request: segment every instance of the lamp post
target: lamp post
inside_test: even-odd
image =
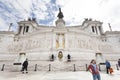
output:
[[[10,23],[8,30],[9,32],[11,28],[13,24],[13,23]]]

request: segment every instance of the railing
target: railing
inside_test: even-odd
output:
[[[2,71],[4,71],[5,64],[3,64],[1,70]]]
[[[117,71],[118,70],[120,69],[120,68],[118,64],[116,64]]]
[[[64,65],[60,65],[48,64],[46,65],[37,64],[33,65],[29,65],[28,68],[29,71],[87,71],[88,65],[89,64],[71,64],[67,65],[69,64]],[[1,66],[0,64],[1,70],[2,71],[11,71],[11,69],[15,71],[15,67],[17,67],[13,65],[3,64]],[[115,67],[114,69],[119,70],[120,68],[117,64],[115,65],[111,65]],[[17,70],[16,68],[16,71],[21,71],[22,67],[20,64]],[[99,70],[102,71],[101,69],[101,65],[99,65]]]

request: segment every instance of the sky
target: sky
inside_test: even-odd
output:
[[[104,31],[108,31],[110,30],[108,24],[109,22],[111,26],[113,31],[120,31],[120,26],[119,28],[120,22],[120,0],[0,0],[0,29],[1,31],[6,30],[8,30],[9,24],[12,23],[12,30],[15,31],[18,27],[17,22],[24,20],[26,20],[30,17],[31,19],[32,17],[37,19],[37,22],[41,25],[55,26],[55,22],[57,19],[57,15],[59,11],[59,9],[60,7],[62,11],[64,16],[64,19],[66,23],[66,25],[73,26],[77,25],[81,25],[85,18],[92,18],[93,20],[97,20],[103,22],[103,25]]]

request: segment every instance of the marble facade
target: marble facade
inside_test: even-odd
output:
[[[1,46],[0,47],[0,55],[5,57],[7,58],[0,58],[2,60],[11,60],[15,60],[16,56],[20,54],[21,53],[26,53],[26,57],[30,59],[31,60],[49,60],[51,54],[53,54],[57,57],[55,58],[58,59],[57,54],[58,56],[59,51],[61,51],[63,55],[63,59],[65,59],[68,53],[69,54],[71,55],[73,60],[88,60],[88,61],[96,57],[96,53],[101,53],[104,57],[105,59],[109,59],[113,56],[112,55],[118,55],[120,52],[119,47],[120,49],[120,31],[111,31],[103,32],[103,29],[102,22],[90,19],[85,19],[82,24],[83,25],[73,26],[67,26],[66,27],[65,22],[63,19],[59,19],[55,22],[56,24],[56,26],[46,26],[40,25],[35,21],[31,19],[32,20],[22,21],[18,22],[19,27],[17,33],[9,31],[0,31],[0,45],[3,45]],[[118,56],[115,56],[115,58],[118,58]],[[105,56],[107,55],[111,55],[112,56]],[[9,59],[8,57],[9,55]]]

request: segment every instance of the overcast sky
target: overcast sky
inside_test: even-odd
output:
[[[15,24],[19,21],[26,19],[29,17],[33,17],[37,18],[38,23],[41,25],[55,25],[55,21],[57,20],[57,16],[59,7],[61,7],[62,11],[64,15],[64,20],[66,21],[66,25],[81,25],[85,17],[86,18],[92,18],[93,20],[97,20],[103,22],[104,31],[109,30],[108,23],[110,23],[114,32],[115,30],[120,31],[120,0],[0,0],[0,30],[7,30],[8,28],[9,23],[13,23],[13,30],[17,28],[17,26]],[[15,25],[16,27],[14,27]]]

